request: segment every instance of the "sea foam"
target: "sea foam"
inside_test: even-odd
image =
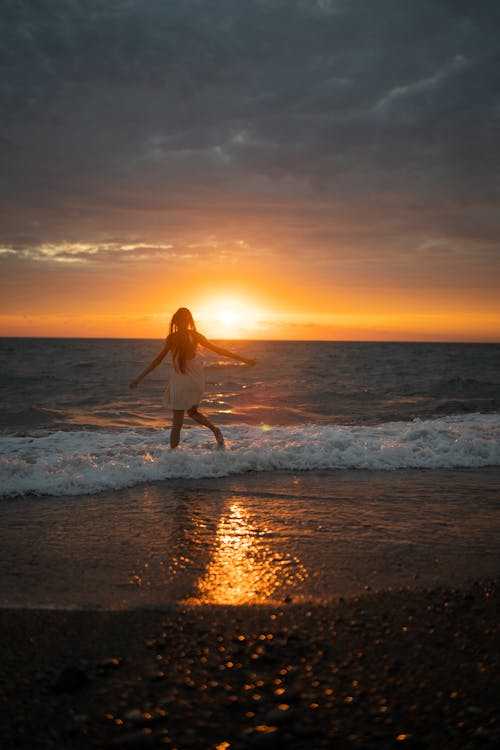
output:
[[[168,479],[221,477],[249,472],[361,469],[374,470],[472,468],[500,465],[500,415],[472,415],[370,425],[322,425],[266,426],[231,425],[224,428],[227,445],[226,451],[217,450],[209,432],[200,428],[186,429],[180,446],[175,452],[168,449],[168,429],[63,431],[46,434],[0,437],[0,497],[28,495],[76,495],[129,487],[145,482]]]

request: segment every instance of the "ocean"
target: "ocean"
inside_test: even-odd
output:
[[[257,472],[476,468],[500,465],[500,344],[456,344],[323,342],[269,342],[235,341],[224,345],[258,361],[254,369],[204,350],[207,388],[200,410],[224,430],[227,450],[215,451],[211,433],[187,418],[178,451],[168,450],[170,415],[161,402],[169,374],[169,365],[163,363],[133,392],[127,385],[157,353],[162,343],[154,340],[58,339],[1,339],[0,344],[0,492],[2,497],[35,495],[70,496],[128,487],[153,480],[219,477]]]
[[[448,584],[498,576],[500,562],[500,345],[319,342],[227,342],[223,345],[258,361],[254,368],[206,353],[206,395],[199,408],[225,433],[226,451],[217,450],[212,433],[187,418],[178,450],[169,450],[170,414],[162,404],[170,366],[163,363],[133,391],[128,384],[158,352],[162,342],[151,340],[5,339],[0,342],[0,607],[119,609],[176,605],[265,603],[289,601],[323,601],[368,590]]]

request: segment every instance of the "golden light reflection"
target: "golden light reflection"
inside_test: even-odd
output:
[[[279,589],[290,589],[297,586],[307,578],[307,571],[297,557],[288,557],[271,548],[265,541],[265,536],[271,532],[266,528],[258,528],[252,521],[250,514],[240,501],[234,500],[229,507],[228,512],[221,517],[217,530],[214,545],[214,551],[203,576],[195,583],[195,595],[189,599],[189,604],[207,604],[234,605],[269,602]]]

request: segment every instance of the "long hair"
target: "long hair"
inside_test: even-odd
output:
[[[195,338],[191,332],[196,332],[196,328],[192,314],[187,308],[179,308],[173,316],[171,320],[169,333],[171,338],[173,364],[176,369],[182,373],[186,372],[186,360],[194,357],[197,343]]]

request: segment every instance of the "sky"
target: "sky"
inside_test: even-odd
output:
[[[164,337],[172,313],[180,306],[190,307],[201,330],[213,338],[500,341],[500,4],[495,0],[133,0],[0,0],[0,336],[75,336]]]

